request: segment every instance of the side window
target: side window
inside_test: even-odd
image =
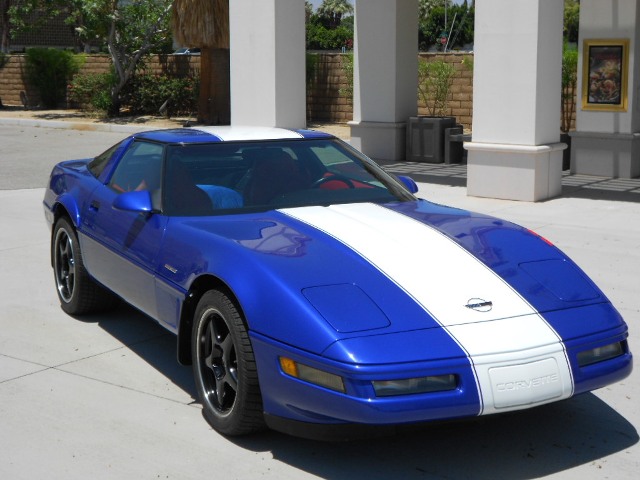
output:
[[[321,147],[313,147],[312,150],[323,165],[326,170],[323,176],[328,179],[332,175],[336,175],[357,182],[361,182],[373,186],[383,186],[380,181],[358,162],[354,161],[353,157],[349,155],[347,151],[341,150],[332,145],[324,145]]]
[[[117,150],[122,146],[122,142],[113,146],[101,154],[96,157],[88,164],[88,168],[91,173],[97,178],[98,178],[108,163],[111,158]]]
[[[109,182],[109,187],[119,193],[131,191],[147,190],[154,194],[159,192],[161,181],[162,159],[163,146],[159,144],[142,141],[135,141],[128,149],[123,156],[117,166]]]

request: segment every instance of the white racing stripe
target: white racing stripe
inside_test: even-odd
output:
[[[529,363],[551,356],[556,359],[560,380],[549,388],[558,388],[559,392],[549,391],[547,401],[570,396],[572,392],[571,375],[565,353],[557,334],[527,302],[494,272],[463,248],[437,230],[406,216],[373,204],[350,204],[325,207],[304,207],[280,211],[328,234],[366,259],[420,304],[451,336],[467,353],[474,367],[485,404],[484,414],[494,410],[496,383],[490,380],[490,371],[498,365]],[[491,310],[484,312],[466,307],[473,299],[493,302]],[[503,410],[508,409],[501,405],[510,402],[502,398],[499,403]],[[544,403],[544,399],[532,403]],[[505,384],[502,374],[501,386]]]

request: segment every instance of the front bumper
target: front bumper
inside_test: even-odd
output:
[[[280,431],[313,438],[325,438],[329,432],[347,432],[346,437],[372,434],[372,430],[382,435],[395,430],[393,426],[454,419],[524,409],[560,400],[613,383],[629,375],[632,369],[632,356],[626,344],[626,327],[572,341],[526,351],[512,352],[488,356],[485,362],[476,362],[473,366],[468,358],[453,358],[384,365],[362,365],[337,362],[301,351],[252,332],[252,341],[257,362],[266,420],[270,427]],[[372,384],[373,380],[399,379],[454,374],[458,379],[457,388],[447,391],[383,397],[376,397]],[[280,355],[342,377],[345,385],[345,393],[331,390],[294,378],[282,372],[278,360]],[[577,362],[578,353],[599,344],[618,341],[624,344],[624,354],[598,364],[580,367]],[[544,370],[551,364],[562,364],[569,374],[558,374],[563,379],[555,386],[553,371]],[[490,392],[482,378],[483,374],[493,383]],[[512,371],[516,375],[513,380],[523,382],[516,385],[508,382]],[[529,375],[521,381],[517,375]],[[508,372],[506,378],[501,372]]]

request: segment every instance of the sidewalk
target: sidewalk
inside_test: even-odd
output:
[[[71,128],[86,131],[103,131],[129,133],[143,130],[173,128],[181,128],[188,124],[197,125],[196,120],[192,117],[177,117],[171,118],[150,115],[128,116],[113,118],[107,118],[92,116],[80,110],[69,109],[63,110],[41,110],[33,109],[27,110],[21,107],[5,107],[0,109],[0,124],[20,125],[53,128]],[[350,136],[350,129],[346,124],[324,123],[313,123],[308,125],[308,128],[325,131],[347,141]]]

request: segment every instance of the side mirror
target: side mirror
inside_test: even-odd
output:
[[[418,187],[415,181],[411,178],[407,176],[399,176],[401,175],[397,176],[398,180],[405,186],[410,193],[414,194],[418,192]]]
[[[152,213],[153,211],[150,191],[146,190],[139,191],[135,191],[125,192],[118,195],[113,203],[113,208],[119,210],[142,213]]]

